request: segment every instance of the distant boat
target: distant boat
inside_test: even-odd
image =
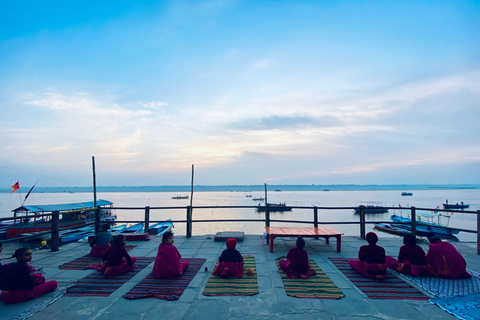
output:
[[[413,193],[411,192],[402,192],[401,195],[404,196],[413,196]]]
[[[386,204],[378,202],[367,202],[363,201],[365,202],[360,202],[357,204],[358,208],[355,208],[355,214],[360,214],[361,210],[361,208],[364,208],[364,212],[367,214],[376,214],[387,213],[389,209],[387,207],[386,209]]]
[[[185,196],[173,196],[172,199],[187,199],[190,197],[187,195]]]
[[[252,197],[252,195],[248,195],[247,193],[246,197]]]
[[[293,207],[289,206],[285,206],[287,205],[284,203],[279,203],[277,204],[267,204],[270,212],[276,212],[291,211]],[[262,212],[266,211],[266,207],[261,205],[258,205],[256,209],[258,212]]]
[[[322,191],[331,191],[329,189],[325,189]]]
[[[444,204],[443,205],[444,209],[463,209],[468,208],[471,206],[468,204],[464,204],[462,201],[459,205],[458,203],[454,204],[448,204],[448,202]]]
[[[264,198],[262,197],[258,197],[260,198],[254,198],[251,200],[256,201],[264,201]]]
[[[273,191],[277,192],[281,192],[281,190],[279,189],[277,189]]]

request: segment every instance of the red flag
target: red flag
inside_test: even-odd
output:
[[[34,188],[36,184],[36,182],[33,187],[32,185],[32,187],[28,192],[25,197],[23,203],[24,203]]]
[[[10,192],[12,193],[18,190],[19,190],[20,186],[19,185],[19,181],[17,181],[13,186],[12,184],[12,189],[14,189]]]

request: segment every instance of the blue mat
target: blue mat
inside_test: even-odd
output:
[[[437,304],[439,307],[455,316],[460,319],[469,320],[480,320],[480,294],[471,294],[463,297],[443,298],[430,299],[431,304]]]

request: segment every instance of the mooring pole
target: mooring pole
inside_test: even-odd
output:
[[[59,211],[54,211],[52,212],[51,229],[51,251],[55,252],[59,250]]]
[[[415,237],[416,235],[416,209],[413,205],[411,208],[411,223],[412,233]]]
[[[95,233],[98,233],[100,228],[100,210],[97,210],[96,188],[96,182],[95,163],[95,159],[93,155],[92,157],[92,161],[93,181],[93,188],[94,204],[95,212],[94,219],[94,223]]]
[[[365,226],[365,206],[360,206],[360,235],[362,239],[365,239],[366,235]]]

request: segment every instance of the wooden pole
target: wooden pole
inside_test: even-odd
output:
[[[411,223],[412,233],[415,237],[416,235],[416,210],[414,206],[412,206],[411,209]]]
[[[477,210],[477,255],[480,255],[480,210]]]
[[[146,206],[145,209],[145,216],[144,227],[145,233],[149,233],[149,222],[150,210],[150,206]]]
[[[192,207],[193,199],[193,192],[194,176],[194,164],[192,164],[192,171],[191,184],[191,188],[190,203],[190,207]]]
[[[52,211],[51,230],[51,251],[55,252],[59,250],[59,211],[54,211],[53,213]]]
[[[96,210],[97,205],[96,190],[96,182],[95,163],[95,159],[93,155],[92,157],[92,161],[93,181],[93,188],[94,204],[95,212],[94,221],[95,233],[98,233],[100,228],[100,210]]]
[[[360,235],[362,239],[365,239],[366,235],[365,224],[365,206],[360,206]]]

